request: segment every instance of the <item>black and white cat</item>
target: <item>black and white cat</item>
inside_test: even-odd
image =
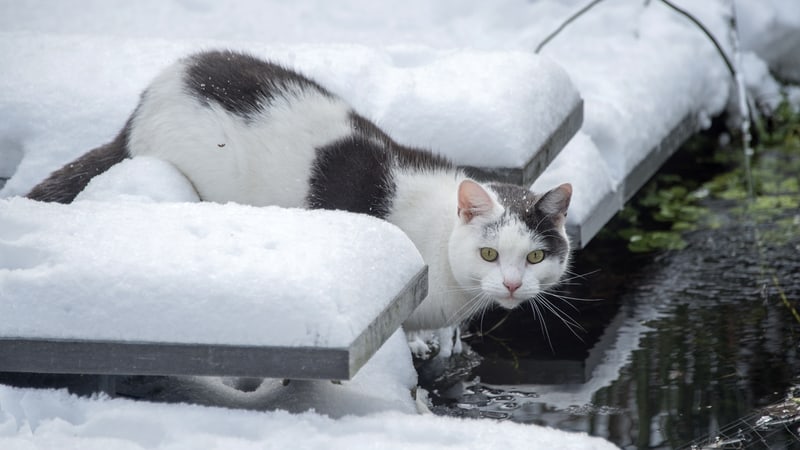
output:
[[[539,196],[517,185],[475,182],[444,159],[427,151],[401,146],[338,97],[298,73],[248,55],[229,51],[210,51],[183,58],[162,72],[142,94],[139,105],[115,140],[88,153],[54,173],[28,194],[31,199],[70,203],[93,177],[126,158],[146,155],[170,162],[190,180],[202,200],[208,201],[346,210],[380,217],[400,227],[416,245],[429,267],[429,295],[404,325],[406,330],[433,329],[454,325],[491,305],[511,309],[557,285],[569,264],[570,246],[563,226],[572,191],[568,183]]]

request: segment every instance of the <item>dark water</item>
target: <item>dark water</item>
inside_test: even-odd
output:
[[[800,448],[800,407],[794,398],[783,404],[800,380],[800,316],[796,318],[792,309],[800,307],[800,211],[795,206],[797,192],[789,192],[790,202],[765,211],[746,213],[740,200],[705,200],[701,202],[714,216],[713,225],[685,234],[686,249],[641,255],[628,253],[618,240],[598,238],[577,255],[576,273],[596,272],[575,281],[566,295],[602,301],[572,302],[578,309],[568,311],[586,329],[574,335],[553,317],[548,320],[552,351],[531,311],[489,313],[471,326],[474,336],[467,341],[484,359],[465,383],[440,383],[433,387],[438,413],[534,423],[601,436],[624,448],[680,448],[695,444],[699,449],[716,442],[717,448]],[[486,334],[500,320],[503,324]]]

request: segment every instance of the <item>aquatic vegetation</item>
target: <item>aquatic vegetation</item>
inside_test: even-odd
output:
[[[787,242],[800,235],[800,182],[797,175],[800,171],[800,113],[784,101],[772,116],[760,122],[760,142],[753,157],[751,170],[753,198],[749,198],[747,175],[737,138],[731,139],[728,133],[714,130],[696,136],[689,141],[617,216],[607,228],[607,232],[625,240],[630,251],[636,253],[669,250],[680,250],[686,247],[685,233],[707,228],[715,229],[729,219],[730,202],[734,203],[732,211],[740,216],[736,220],[749,220],[761,227],[761,238],[771,242]],[[725,208],[724,216],[717,213],[719,201]]]

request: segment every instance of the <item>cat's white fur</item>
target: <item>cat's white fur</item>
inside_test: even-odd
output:
[[[538,295],[542,289],[556,284],[569,261],[562,264],[555,258],[547,258],[539,264],[528,264],[526,258],[530,251],[543,248],[543,242],[526,232],[526,227],[511,216],[494,232],[487,235],[483,231],[484,225],[497,222],[506,212],[493,191],[463,178],[442,176],[438,178],[429,177],[425,180],[407,180],[397,191],[396,201],[410,207],[397,208],[400,213],[394,213],[387,219],[402,228],[417,246],[425,260],[447,261],[447,264],[431,267],[429,301],[424,302],[405,323],[407,329],[427,329],[456,324],[493,304],[510,309]],[[406,217],[411,211],[432,210],[427,208],[436,208],[447,213],[431,216],[424,222],[418,216]],[[498,259],[493,262],[483,261],[477,249],[488,247],[498,250]],[[469,219],[463,211],[459,212],[459,206],[482,208],[479,213]],[[506,285],[518,286],[512,293]],[[559,232],[567,239],[563,228]]]
[[[317,148],[351,134],[349,119],[351,108],[344,102],[309,89],[290,90],[286,97],[274,99],[256,120],[247,121],[240,116],[231,114],[213,102],[204,106],[184,91],[185,62],[179,62],[162,73],[149,87],[134,117],[128,144],[132,156],[146,155],[169,161],[190,179],[203,200],[232,201],[254,205],[277,205],[285,207],[302,207],[308,192],[307,179]],[[555,259],[532,265],[526,263],[526,254],[539,245],[513,219],[490,236],[482,232],[483,225],[497,220],[506,212],[492,191],[466,179],[461,173],[420,173],[398,169],[393,209],[387,220],[401,228],[416,245],[424,260],[439,262],[429,267],[429,296],[404,324],[407,330],[439,328],[456,324],[492,302],[509,309],[538,294],[542,284],[555,283],[563,270]],[[482,247],[496,248],[500,256],[496,262],[485,262],[476,250]],[[512,295],[504,283],[521,286]]]
[[[258,206],[275,205],[286,207],[301,207],[308,192],[307,178],[317,147],[335,141],[352,133],[348,120],[351,107],[340,99],[321,95],[315,91],[299,88],[288,93],[287,97],[278,97],[248,124],[244,118],[230,113],[214,102],[207,106],[199,104],[196,99],[186,93],[183,75],[186,71],[186,62],[178,62],[163,72],[151,84],[141,102],[132,127],[128,147],[132,156],[146,155],[160,158],[172,163],[191,180],[202,198],[209,201],[234,202]]]

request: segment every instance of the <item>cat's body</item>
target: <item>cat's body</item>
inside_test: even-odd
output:
[[[311,80],[273,64],[234,52],[206,52],[185,58],[161,73],[143,94],[139,105],[117,138],[58,170],[27,195],[37,200],[70,202],[92,178],[127,157],[153,156],[174,164],[192,183],[201,199],[210,201],[345,210],[378,216],[400,227],[416,245],[429,267],[429,296],[404,325],[408,329],[432,329],[456,324],[493,303],[509,309],[557,284],[568,264],[569,244],[564,231],[564,221],[571,194],[570,185],[563,185],[541,196],[514,185],[475,183],[445,160],[426,151],[402,147],[340,99]]]

